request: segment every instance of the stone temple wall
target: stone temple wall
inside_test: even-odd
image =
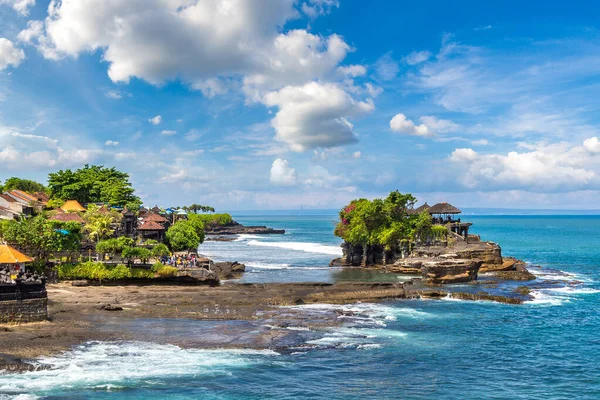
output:
[[[0,284],[0,323],[21,323],[38,322],[47,320],[48,316],[47,307],[47,294],[44,283],[20,283],[16,284]]]

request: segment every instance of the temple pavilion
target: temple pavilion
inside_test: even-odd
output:
[[[438,225],[443,225],[448,226],[450,230],[456,234],[461,236],[466,240],[468,240],[468,232],[473,223],[468,222],[462,222],[460,218],[456,218],[457,215],[462,213],[462,211],[456,207],[446,202],[438,203],[430,207],[427,202],[412,211],[415,214],[419,214],[426,211],[431,215],[433,224]]]

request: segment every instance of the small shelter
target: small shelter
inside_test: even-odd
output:
[[[434,224],[447,225],[452,232],[463,237],[468,243],[468,234],[469,228],[473,224],[462,222],[460,218],[456,219],[452,216],[462,213],[462,211],[448,203],[445,202],[436,204],[428,209],[429,214],[432,215]]]
[[[76,200],[67,200],[60,208],[60,209],[66,212],[84,212],[87,210]]]
[[[10,246],[5,244],[0,244],[0,265],[7,264],[11,266],[13,270],[21,270],[21,264],[28,263],[33,261],[33,259]]]
[[[411,213],[417,215],[429,210],[431,208],[426,201],[424,204],[420,206],[413,210],[412,211]]]
[[[164,240],[164,234],[166,230],[164,226],[157,222],[152,220],[146,220],[142,225],[138,227],[137,231],[138,230],[143,239],[153,239],[163,243]]]

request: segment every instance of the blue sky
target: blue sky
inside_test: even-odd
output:
[[[418,2],[335,0],[62,0],[0,0],[0,180],[14,175],[44,181],[49,171],[91,164],[114,165],[128,173],[146,204],[180,205],[198,202],[229,210],[251,209],[336,208],[357,197],[383,196],[391,190],[407,191],[428,202],[447,201],[463,207],[595,209],[600,198],[599,86],[600,72],[599,7],[592,2],[529,1],[525,2],[438,1]]]

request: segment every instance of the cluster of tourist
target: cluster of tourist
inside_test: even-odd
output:
[[[180,256],[172,255],[169,257],[163,257],[161,260],[162,263],[167,265],[176,267],[180,268],[184,268],[197,267],[197,258],[195,254],[189,254],[187,255],[178,255]]]

